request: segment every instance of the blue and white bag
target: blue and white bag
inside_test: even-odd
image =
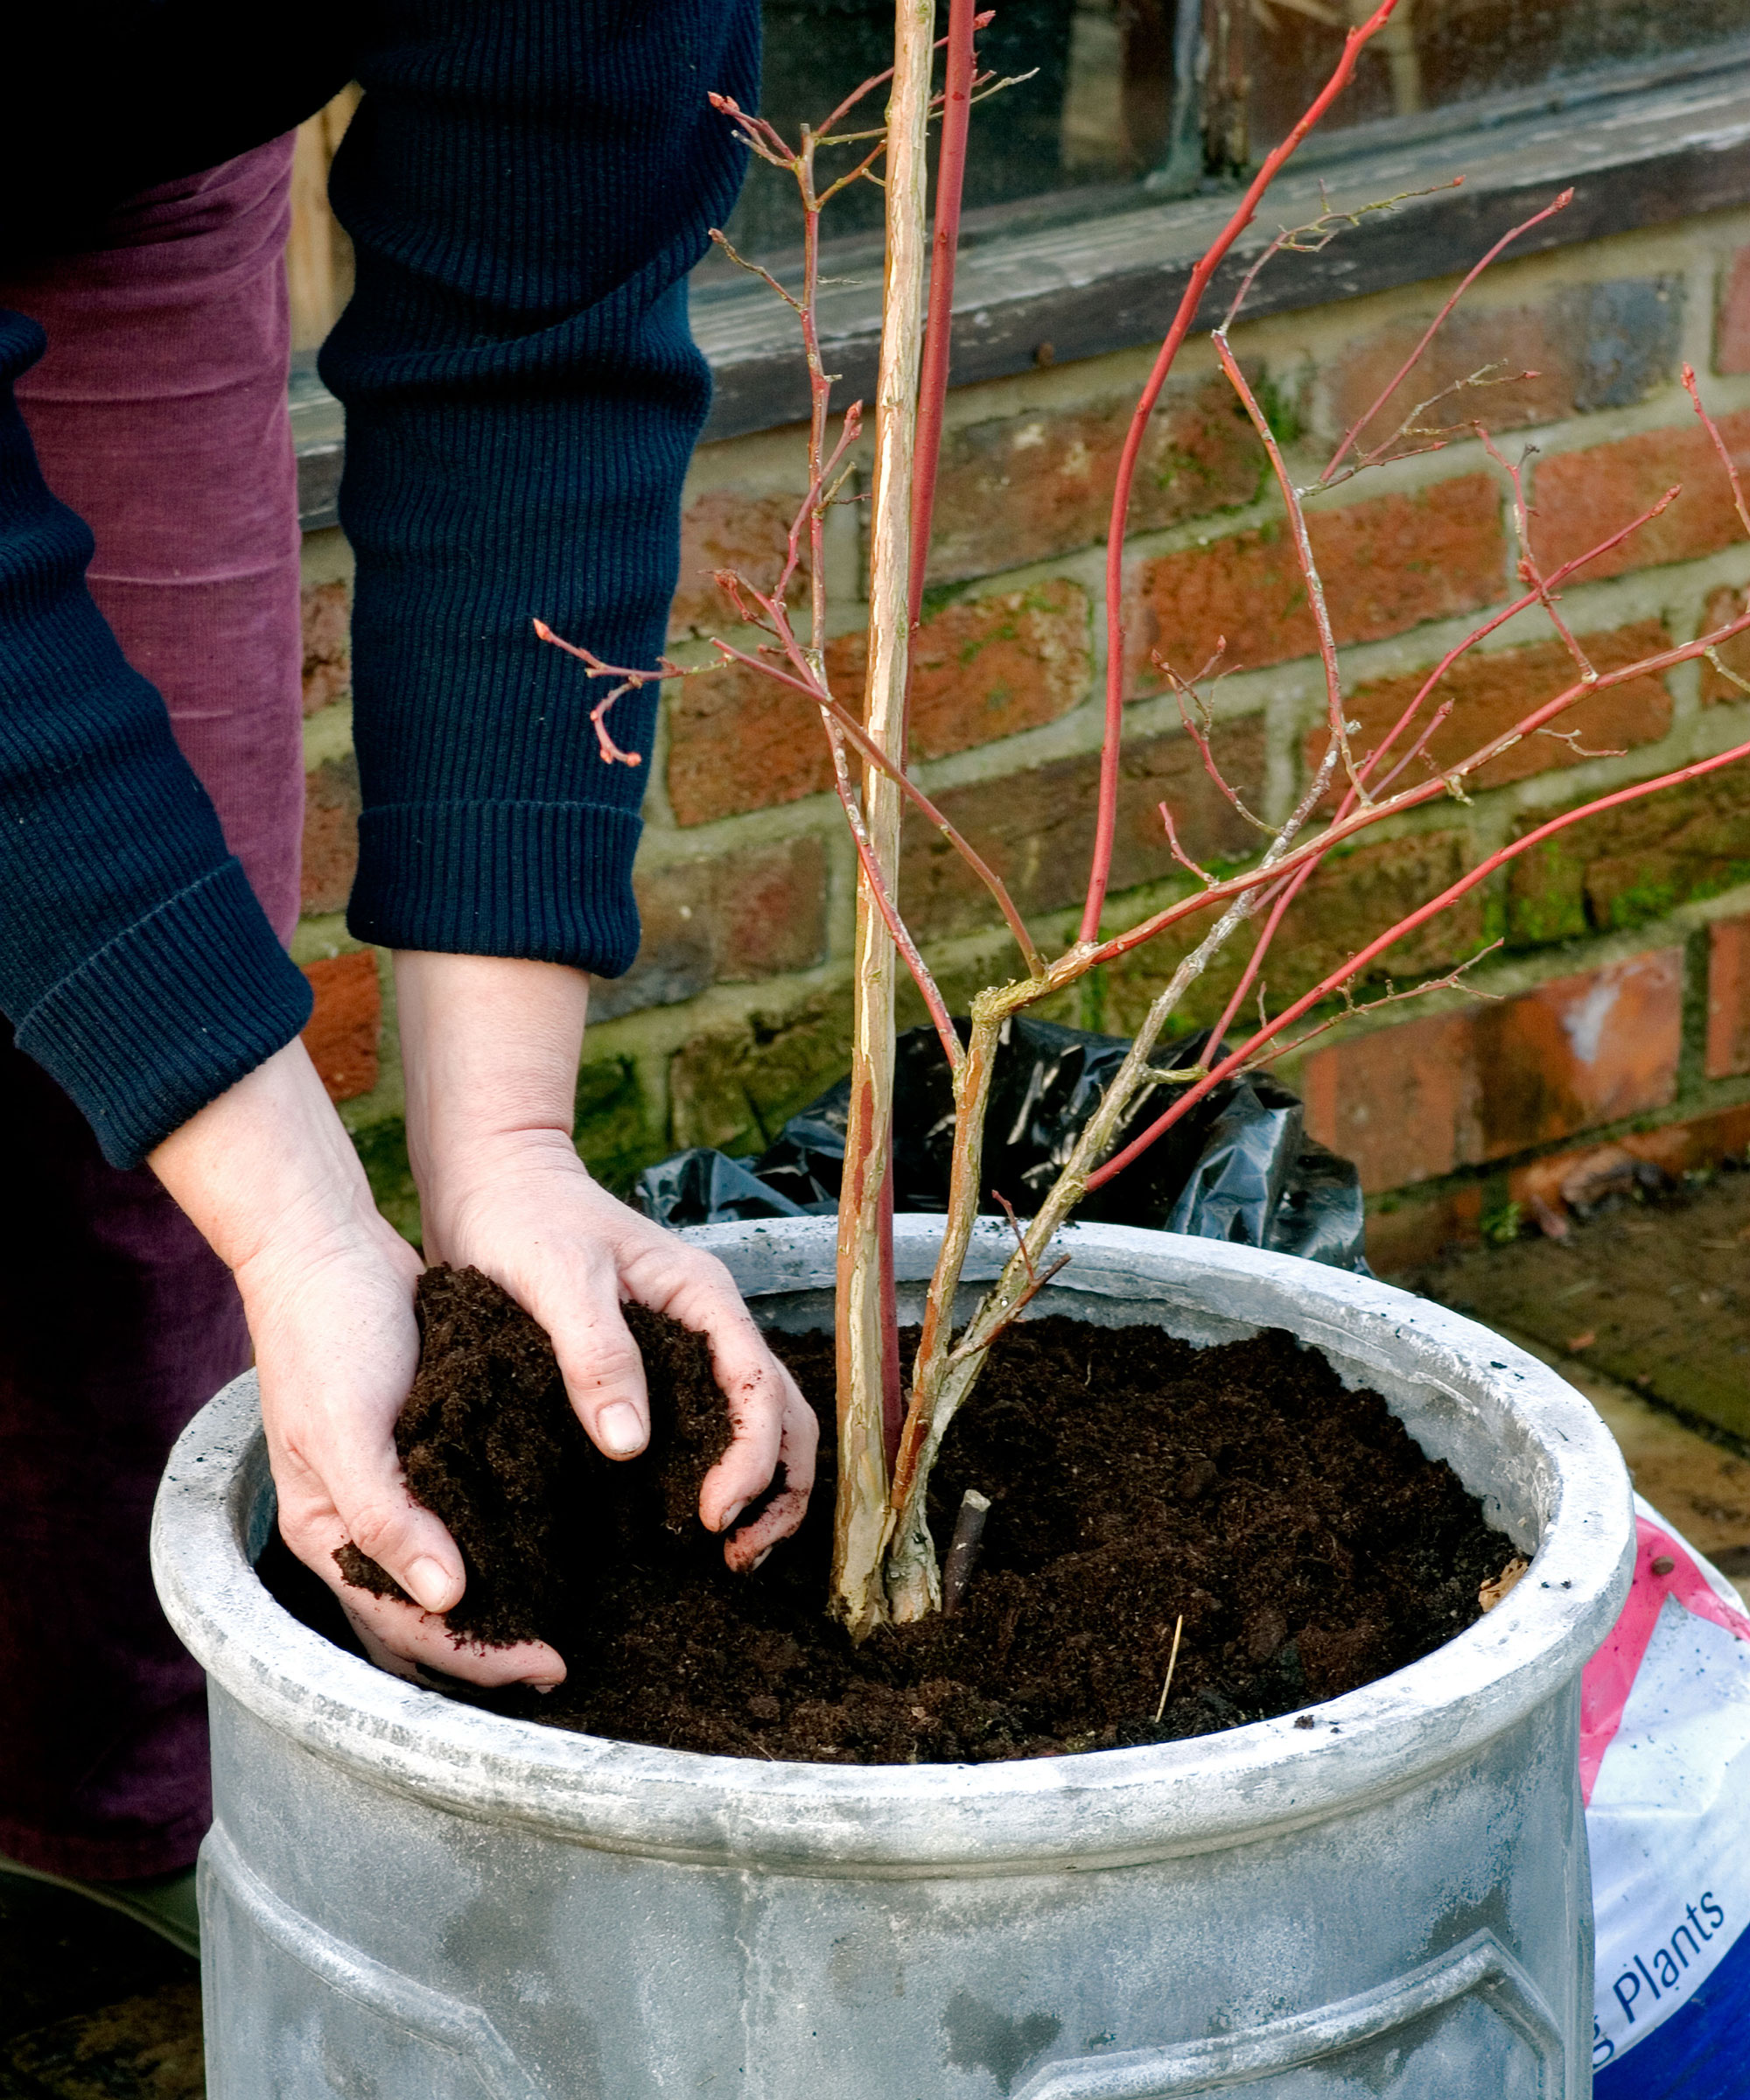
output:
[[[1594,2060],[1597,2100],[1750,2100],[1750,1618],[1732,1586],[1637,1496],[1638,1550],[1632,1591],[1616,1628],[1584,1673],[1581,1760],[1596,1922]]]

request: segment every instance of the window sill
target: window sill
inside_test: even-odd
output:
[[[1379,125],[1349,148],[1340,132],[1308,147],[1309,160],[1270,191],[1252,233],[1218,275],[1203,313],[1213,321],[1250,258],[1279,226],[1307,220],[1319,211],[1321,182],[1342,206],[1463,179],[1462,186],[1418,197],[1320,254],[1284,253],[1256,287],[1246,311],[1254,316],[1311,307],[1466,270],[1511,225],[1572,186],[1573,205],[1525,238],[1515,253],[1538,253],[1750,201],[1750,58],[1574,86],[1534,97],[1504,97],[1416,126]],[[952,371],[956,386],[1010,376],[1047,361],[1061,364],[1158,340],[1165,333],[1194,265],[1233,210],[1233,195],[1137,204],[1105,216],[987,239],[963,254],[957,274]],[[761,284],[696,289],[692,323],[717,382],[706,440],[734,438],[803,419],[808,401],[793,317]],[[879,319],[879,267],[822,295],[822,346],[842,402],[874,396]],[[338,406],[310,374],[292,385],[304,528],[332,525],[343,443]]]

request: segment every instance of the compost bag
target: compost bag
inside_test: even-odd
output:
[[[1582,1676],[1580,1761],[1592,1872],[1596,1944],[1593,2057],[1597,2100],[1743,2100],[1750,2091],[1750,1620],[1733,1586],[1648,1503],[1636,1496],[1637,1550],[1632,1588],[1620,1620]]]
[[[1160,1228],[1258,1247],[1365,1273],[1362,1202],[1355,1168],[1306,1135],[1299,1098],[1270,1074],[1256,1072],[1224,1081],[1126,1171],[1082,1200],[1075,1214],[1086,1220]],[[995,1064],[986,1132],[982,1209],[998,1214],[1004,1198],[1021,1216],[1035,1213],[1130,1047],[1129,1040],[1014,1016],[1005,1025]],[[764,1154],[739,1160],[707,1148],[690,1148],[645,1171],[634,1186],[633,1201],[654,1220],[676,1227],[835,1212],[839,1194],[850,1088],[847,1077],[787,1122]],[[953,1093],[948,1069],[934,1030],[926,1025],[900,1036],[896,1048],[894,1200],[900,1212],[942,1213],[947,1203],[953,1135]],[[1191,1083],[1162,1079],[1143,1095],[1122,1129],[1116,1150],[1143,1132]],[[1165,1074],[1203,1062],[1210,1047],[1207,1031],[1158,1046],[1152,1065]]]

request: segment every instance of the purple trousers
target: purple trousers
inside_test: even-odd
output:
[[[194,1410],[250,1361],[242,1310],[229,1275],[149,1171],[108,1167],[79,1112],[0,1026],[0,1851],[46,1871],[106,1880],[158,1874],[189,1864],[210,1818],[203,1678],[158,1611],[146,1558],[150,1508],[171,1444]],[[0,302],[39,321],[50,347],[18,390],[48,484],[94,531],[91,588],[130,660],[164,695],[178,740],[215,802],[226,835],[284,940],[296,920],[303,790],[296,485],[286,402],[289,334],[284,273],[291,144],[289,137],[133,200],[107,228],[103,247],[0,285]]]

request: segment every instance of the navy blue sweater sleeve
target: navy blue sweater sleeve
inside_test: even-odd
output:
[[[550,959],[612,975],[630,965],[639,938],[629,878],[654,721],[654,688],[620,699],[608,725],[643,766],[604,762],[588,715],[605,690],[532,633],[536,617],[612,662],[654,664],[676,576],[681,480],[709,405],[709,374],[687,328],[685,276],[735,201],[744,157],[707,92],[754,101],[759,59],[756,0],[385,0],[359,64],[366,96],[334,168],[332,198],[357,250],[357,291],[322,355],[322,374],[347,410],[347,458],[340,511],[358,562],[354,637],[355,732],[365,802],[351,928],[384,945]]]
[[[88,1117],[111,1163],[126,1166],[298,1032],[311,1010],[308,984],[279,948],[236,860],[228,855],[212,806],[176,745],[157,691],[130,668],[85,585],[94,543],[88,528],[46,488],[13,392],[15,380],[43,354],[43,332],[24,316],[0,310],[0,1003],[21,1047],[48,1070]]]

